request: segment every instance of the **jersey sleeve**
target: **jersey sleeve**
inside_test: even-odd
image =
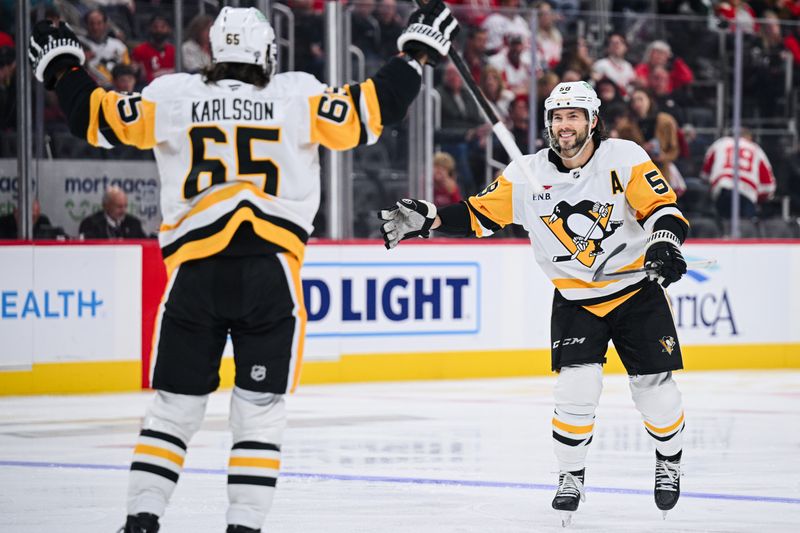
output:
[[[156,128],[156,103],[143,97],[141,93],[119,93],[98,87],[91,93],[89,123],[86,136],[88,142],[94,146],[110,148],[124,144],[143,149],[153,148],[157,143],[155,132]]]
[[[514,222],[514,184],[504,176],[500,176],[482,191],[465,201],[468,208],[472,233],[478,237],[487,237],[505,226]]]
[[[688,227],[689,223],[676,205],[677,197],[665,178],[643,150],[639,148],[641,152],[641,162],[631,165],[629,180],[625,190],[626,200],[634,211],[637,222],[647,231],[653,231],[653,227],[659,219],[665,216],[673,216]]]
[[[109,148],[123,144],[134,146],[141,149],[153,148],[160,139],[156,132],[156,119],[157,111],[155,101],[147,98],[147,87],[144,94],[107,91],[97,85],[83,68],[75,67],[63,75],[55,87],[61,108],[66,114],[70,131],[75,135],[86,140],[94,146]]]
[[[309,96],[309,105],[311,118],[310,129],[310,141],[335,150],[346,150],[362,144],[374,144],[378,139],[384,126],[401,121],[420,89],[422,68],[416,61],[395,57],[387,62],[374,76],[361,83],[346,85],[340,88],[329,88],[322,92]]]
[[[341,88],[328,88],[323,93],[309,97],[309,106],[311,114],[310,136],[312,141],[334,150],[346,150],[362,144],[372,144],[377,141],[382,131],[381,116],[374,82],[369,79],[362,83],[345,86]]]

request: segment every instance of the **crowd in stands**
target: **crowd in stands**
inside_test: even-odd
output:
[[[635,141],[644,147],[680,196],[704,215],[717,216],[707,208],[713,201],[700,201],[702,189],[721,205],[726,197],[712,191],[705,162],[719,134],[729,132],[733,32],[740,27],[745,36],[744,119],[753,124],[755,146],[760,145],[774,184],[755,195],[754,204],[768,202],[772,194],[788,195],[800,203],[798,135],[786,125],[790,117],[797,119],[797,81],[800,77],[800,0],[733,0],[704,2],[697,0],[659,0],[653,3],[624,0],[609,3],[613,12],[602,15],[579,12],[595,8],[592,2],[575,0],[450,0],[450,5],[463,27],[458,45],[469,69],[498,114],[505,121],[523,152],[529,152],[529,108],[532,90],[537,96],[536,149],[545,146],[541,112],[544,98],[559,81],[590,80],[602,101],[601,115],[609,135]],[[60,1],[46,10],[46,17],[70,21],[84,43],[89,71],[100,85],[120,91],[138,90],[158,76],[177,70],[171,4],[155,0]],[[437,199],[471,195],[485,186],[489,167],[494,173],[507,159],[455,68],[445,63],[436,68],[435,81],[440,98],[441,127],[435,132]],[[414,4],[405,0],[343,0],[350,3],[352,44],[363,52],[368,76],[397,50],[395,43]],[[279,0],[292,9],[294,25],[294,67],[324,79],[325,58],[323,0]],[[1,16],[0,35],[0,135],[15,128],[15,60],[12,17]],[[209,30],[215,13],[198,13],[195,5],[187,6],[181,50],[183,71],[198,72],[210,64]],[[45,110],[46,130],[59,148],[58,138],[67,134],[64,121],[49,93]],[[57,157],[135,157],[138,152],[119,149],[104,153],[87,147],[78,149],[74,140]],[[389,167],[404,170],[405,149],[389,149]],[[722,81],[726,100],[719,111],[717,84]],[[537,33],[533,38],[529,14],[536,11]],[[389,136],[391,143],[403,134],[402,127]],[[754,215],[769,211],[758,207]],[[283,66],[288,52],[282,49]]]

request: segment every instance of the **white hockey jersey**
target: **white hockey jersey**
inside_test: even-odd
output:
[[[483,191],[467,200],[473,232],[479,237],[491,235],[493,230],[511,223],[521,224],[529,233],[537,262],[565,298],[578,302],[594,313],[603,316],[630,297],[642,286],[645,275],[617,280],[592,282],[592,276],[606,256],[622,242],[628,246],[605,266],[606,273],[643,266],[645,243],[658,219],[669,214],[688,223],[675,204],[676,196],[656,166],[641,147],[630,141],[611,139],[602,141],[585,166],[568,171],[559,170],[557,157],[549,148],[511,163],[498,178]],[[545,189],[542,193],[535,194],[517,164],[528,165]]]
[[[766,155],[759,145],[744,138],[740,138],[739,151],[739,192],[755,204],[772,197],[776,189],[776,181],[772,168]],[[716,198],[722,189],[733,189],[734,151],[734,137],[724,137],[719,139],[710,146],[706,153],[702,170],[702,174],[710,183],[712,196]]]
[[[264,89],[230,79],[207,85],[201,75],[177,74],[159,77],[138,94],[122,94],[97,88],[91,95],[91,111],[87,139],[95,146],[109,147],[121,143],[154,150],[161,180],[161,208],[163,219],[159,239],[168,273],[184,261],[210,256],[224,250],[242,222],[251,222],[256,235],[289,251],[302,262],[304,250],[320,200],[319,144],[338,150],[349,149],[363,143],[374,143],[382,132],[380,110],[373,80],[339,89],[329,89],[309,74],[296,72],[277,74]]]

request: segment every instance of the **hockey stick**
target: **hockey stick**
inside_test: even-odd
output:
[[[516,162],[535,193],[541,193],[544,189],[529,167],[521,163],[523,155],[512,134],[498,116],[473,78],[460,54],[451,43],[448,54],[449,59],[453,62],[471,94],[482,111],[486,120],[492,126],[492,130],[511,159]],[[421,9],[427,3],[423,0],[414,0]]]
[[[574,260],[577,256],[582,250],[578,247],[576,242],[576,250],[570,255],[554,256],[553,262],[562,262],[570,260]],[[597,226],[601,217],[599,212],[597,217],[583,238],[583,241],[588,241],[590,236]],[[605,207],[609,207],[612,205],[608,203]],[[604,263],[600,266],[604,266],[605,262]]]
[[[622,243],[610,253],[608,257],[603,261],[593,275],[592,281],[604,281],[621,279],[643,273],[652,274],[656,272],[656,267],[645,267],[608,273],[604,272],[605,267],[609,260],[620,252],[626,247],[627,243]],[[708,260],[703,260],[687,262],[687,269],[707,268],[716,264],[718,262],[712,258]]]

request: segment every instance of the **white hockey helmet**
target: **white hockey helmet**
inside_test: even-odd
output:
[[[223,7],[210,29],[209,35],[211,48],[212,62],[217,63],[227,62],[260,65],[270,77],[274,74],[276,66],[277,49],[275,41],[275,34],[270,24],[262,12],[255,8],[245,8]]]
[[[545,121],[546,135],[551,149],[563,160],[572,160],[580,156],[591,138],[594,128],[592,124],[595,118],[599,116],[599,110],[601,102],[592,86],[583,80],[575,82],[562,82],[557,85],[545,101]],[[553,110],[564,108],[579,108],[586,111],[589,124],[589,132],[586,139],[577,153],[570,157],[563,156],[558,143],[552,132],[551,125]]]
[[[592,86],[584,81],[578,81],[576,82],[562,82],[557,85],[545,101],[545,124],[548,131],[550,130],[552,111],[556,109],[565,108],[577,108],[584,109],[587,113],[587,118],[591,124],[594,118],[599,115],[599,110],[601,102]]]

